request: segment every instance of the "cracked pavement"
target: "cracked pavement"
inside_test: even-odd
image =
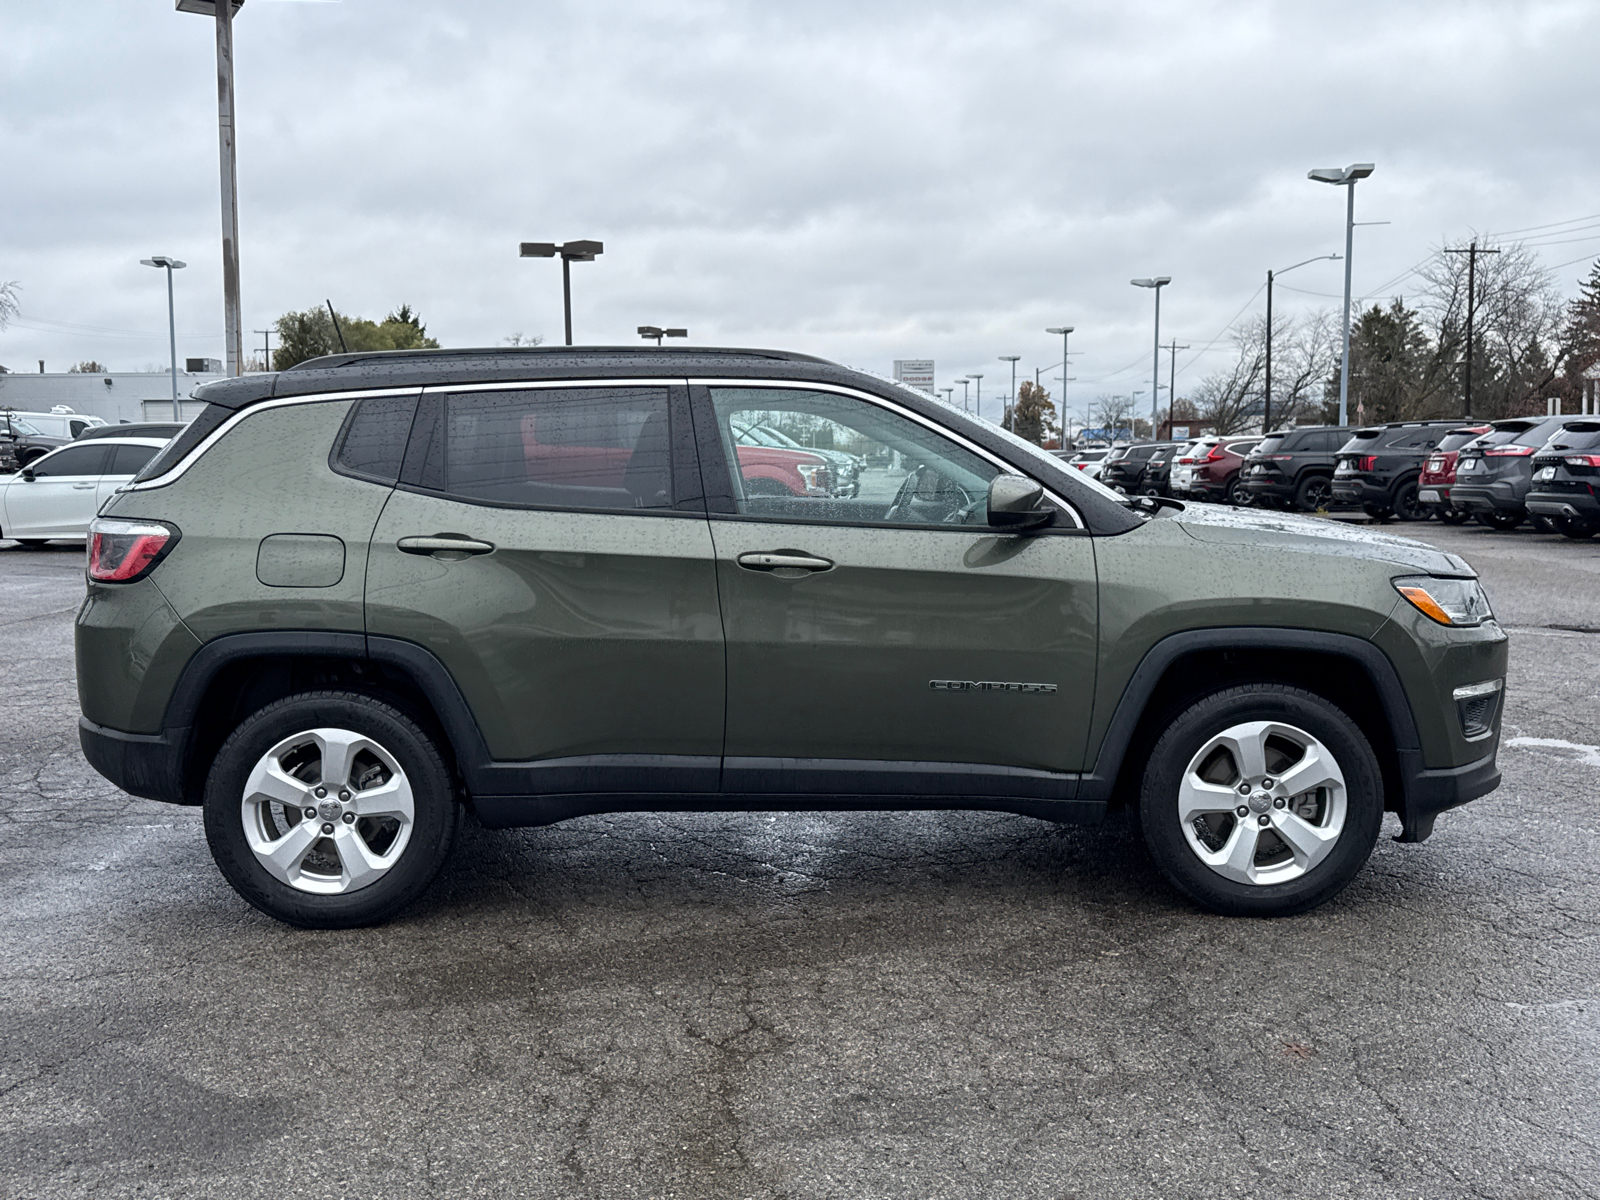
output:
[[[1600,729],[1600,635],[1552,627],[1600,628],[1600,544],[1432,525],[1411,532],[1479,566],[1514,643],[1505,736],[1573,742],[1502,747],[1499,791],[1441,819],[1430,842],[1406,847],[1383,838],[1368,868],[1340,898],[1310,915],[1267,923],[1200,914],[1164,886],[1124,824],[1086,830],[987,813],[614,815],[504,833],[468,826],[433,889],[398,921],[370,931],[309,933],[280,926],[236,899],[210,861],[197,812],[126,797],[91,771],[77,750],[71,631],[82,587],[82,548],[0,546],[0,723],[0,1193],[8,1197],[964,1197],[1591,1197],[1600,1195],[1600,841],[1596,834]]]

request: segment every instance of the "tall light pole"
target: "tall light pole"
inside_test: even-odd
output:
[[[1070,359],[1068,348],[1068,337],[1074,331],[1074,327],[1068,326],[1048,327],[1045,332],[1062,336],[1063,348],[1061,406],[1063,414],[1067,411],[1067,386],[1069,371],[1068,366]]]
[[[1135,279],[1130,281],[1133,286],[1155,289],[1155,324],[1153,362],[1151,435],[1153,440],[1158,419],[1159,397],[1160,312],[1160,289],[1171,282],[1171,277],[1159,277]]]
[[[176,11],[213,17],[215,21],[219,124],[226,371],[235,377],[243,373],[244,354],[239,272],[237,183],[235,136],[234,69],[232,19],[245,0],[219,4],[211,0],[176,0]]]
[[[1272,369],[1273,317],[1273,287],[1275,275],[1286,273],[1312,262],[1339,259],[1340,255],[1330,254],[1309,259],[1275,272],[1269,269],[1267,273],[1265,373],[1263,435],[1271,431]]]
[[[1356,182],[1371,175],[1375,169],[1375,163],[1357,163],[1344,168],[1317,169],[1308,172],[1308,179],[1347,188],[1347,216],[1343,329],[1341,366],[1339,424],[1343,426],[1348,424],[1348,389],[1350,366],[1350,320],[1354,211],[1354,186]]]
[[[641,326],[637,328],[637,333],[644,339],[654,338],[657,346],[661,346],[663,338],[672,337],[685,338],[689,335],[687,328],[666,328],[651,326]]]
[[[970,412],[970,380],[964,377],[957,379],[963,389],[963,411]]]
[[[1016,364],[1021,357],[1017,355],[998,356],[999,360],[1009,362],[1011,367],[1011,380],[1010,397],[1003,408],[1001,425],[1005,428],[1010,428],[1011,420],[1011,414],[1014,410],[1016,399]]]
[[[158,255],[148,259],[140,260],[142,265],[166,269],[169,305],[169,333],[171,356],[171,375],[174,421],[181,422],[181,411],[178,390],[176,358],[174,297],[172,271],[186,267],[186,263],[164,255]]]
[[[603,243],[592,240],[579,240],[563,244],[526,242],[520,243],[520,257],[561,257],[563,272],[563,294],[565,325],[565,345],[573,345],[570,288],[570,263],[574,261],[592,261],[603,252]]]
[[[983,373],[972,373],[968,378],[974,381],[976,393],[975,408],[975,415],[981,419],[981,381],[983,377]]]
[[[947,386],[936,390],[944,395],[947,405],[953,406],[953,396],[954,386]]]

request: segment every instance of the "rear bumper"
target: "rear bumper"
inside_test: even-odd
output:
[[[1402,751],[1402,765],[1406,772],[1402,831],[1396,840],[1403,842],[1421,842],[1431,835],[1437,815],[1487,794],[1499,786],[1501,776],[1496,761],[1499,734],[1495,733],[1495,748],[1485,757],[1459,767],[1442,769],[1426,769],[1420,766],[1420,751]],[[1414,755],[1416,762],[1404,761]]]
[[[1292,501],[1294,494],[1294,486],[1292,482],[1280,477],[1268,476],[1266,477],[1246,477],[1243,485],[1245,490],[1255,497],[1268,497]]]
[[[1530,492],[1525,501],[1529,511],[1545,516],[1590,519],[1600,518],[1600,499],[1590,493],[1552,493]]]
[[[1375,485],[1362,478],[1340,478],[1336,476],[1332,481],[1332,493],[1335,500],[1344,504],[1386,506],[1391,502],[1388,487]]]
[[[1518,495],[1510,483],[1481,486],[1456,484],[1452,490],[1452,503],[1457,507],[1474,511],[1515,511],[1525,509],[1525,495]]]
[[[86,759],[95,770],[122,790],[139,797],[179,804],[197,803],[183,798],[181,756],[188,729],[168,730],[153,735],[131,734],[107,728],[80,717],[79,726],[80,744]]]

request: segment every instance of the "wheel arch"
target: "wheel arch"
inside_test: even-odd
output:
[[[1246,682],[1284,683],[1320,695],[1346,712],[1367,737],[1382,767],[1386,809],[1399,812],[1406,825],[1405,841],[1415,832],[1427,836],[1410,818],[1412,781],[1422,770],[1420,740],[1412,710],[1394,667],[1379,648],[1359,637],[1319,631],[1267,628],[1229,628],[1191,631],[1168,636],[1149,650],[1127,684],[1099,746],[1094,765],[1083,777],[1078,798],[1120,805],[1137,796],[1140,778],[1156,739],[1178,713],[1204,695]]]
[[[394,639],[370,638],[358,633],[284,631],[225,635],[205,644],[190,660],[175,687],[164,720],[164,731],[174,744],[179,774],[175,788],[184,804],[200,804],[210,762],[226,737],[245,717],[277,699],[303,691],[333,689],[361,692],[399,708],[433,736],[458,782],[487,757],[486,745],[463,697],[441,662],[424,648]]]

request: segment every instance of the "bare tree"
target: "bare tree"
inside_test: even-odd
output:
[[[20,284],[16,281],[0,281],[0,330],[4,330],[20,313],[20,303],[17,294],[20,290]]]
[[[1327,310],[1318,310],[1298,317],[1290,317],[1274,322],[1272,401],[1273,425],[1289,426],[1320,421],[1326,379],[1337,368],[1341,353],[1340,331],[1333,314]]]
[[[541,335],[525,335],[519,331],[504,339],[505,343],[512,347],[535,347],[541,345],[545,338]]]
[[[1202,419],[1220,436],[1244,431],[1260,402],[1265,371],[1265,318],[1257,317],[1237,328],[1233,334],[1234,361],[1228,369],[1208,375],[1193,392],[1191,398]]]
[[[1099,414],[1099,424],[1102,429],[1110,431],[1113,441],[1118,430],[1131,429],[1132,425],[1130,419],[1134,405],[1133,398],[1128,396],[1110,396],[1102,395],[1096,402],[1095,406]]]

